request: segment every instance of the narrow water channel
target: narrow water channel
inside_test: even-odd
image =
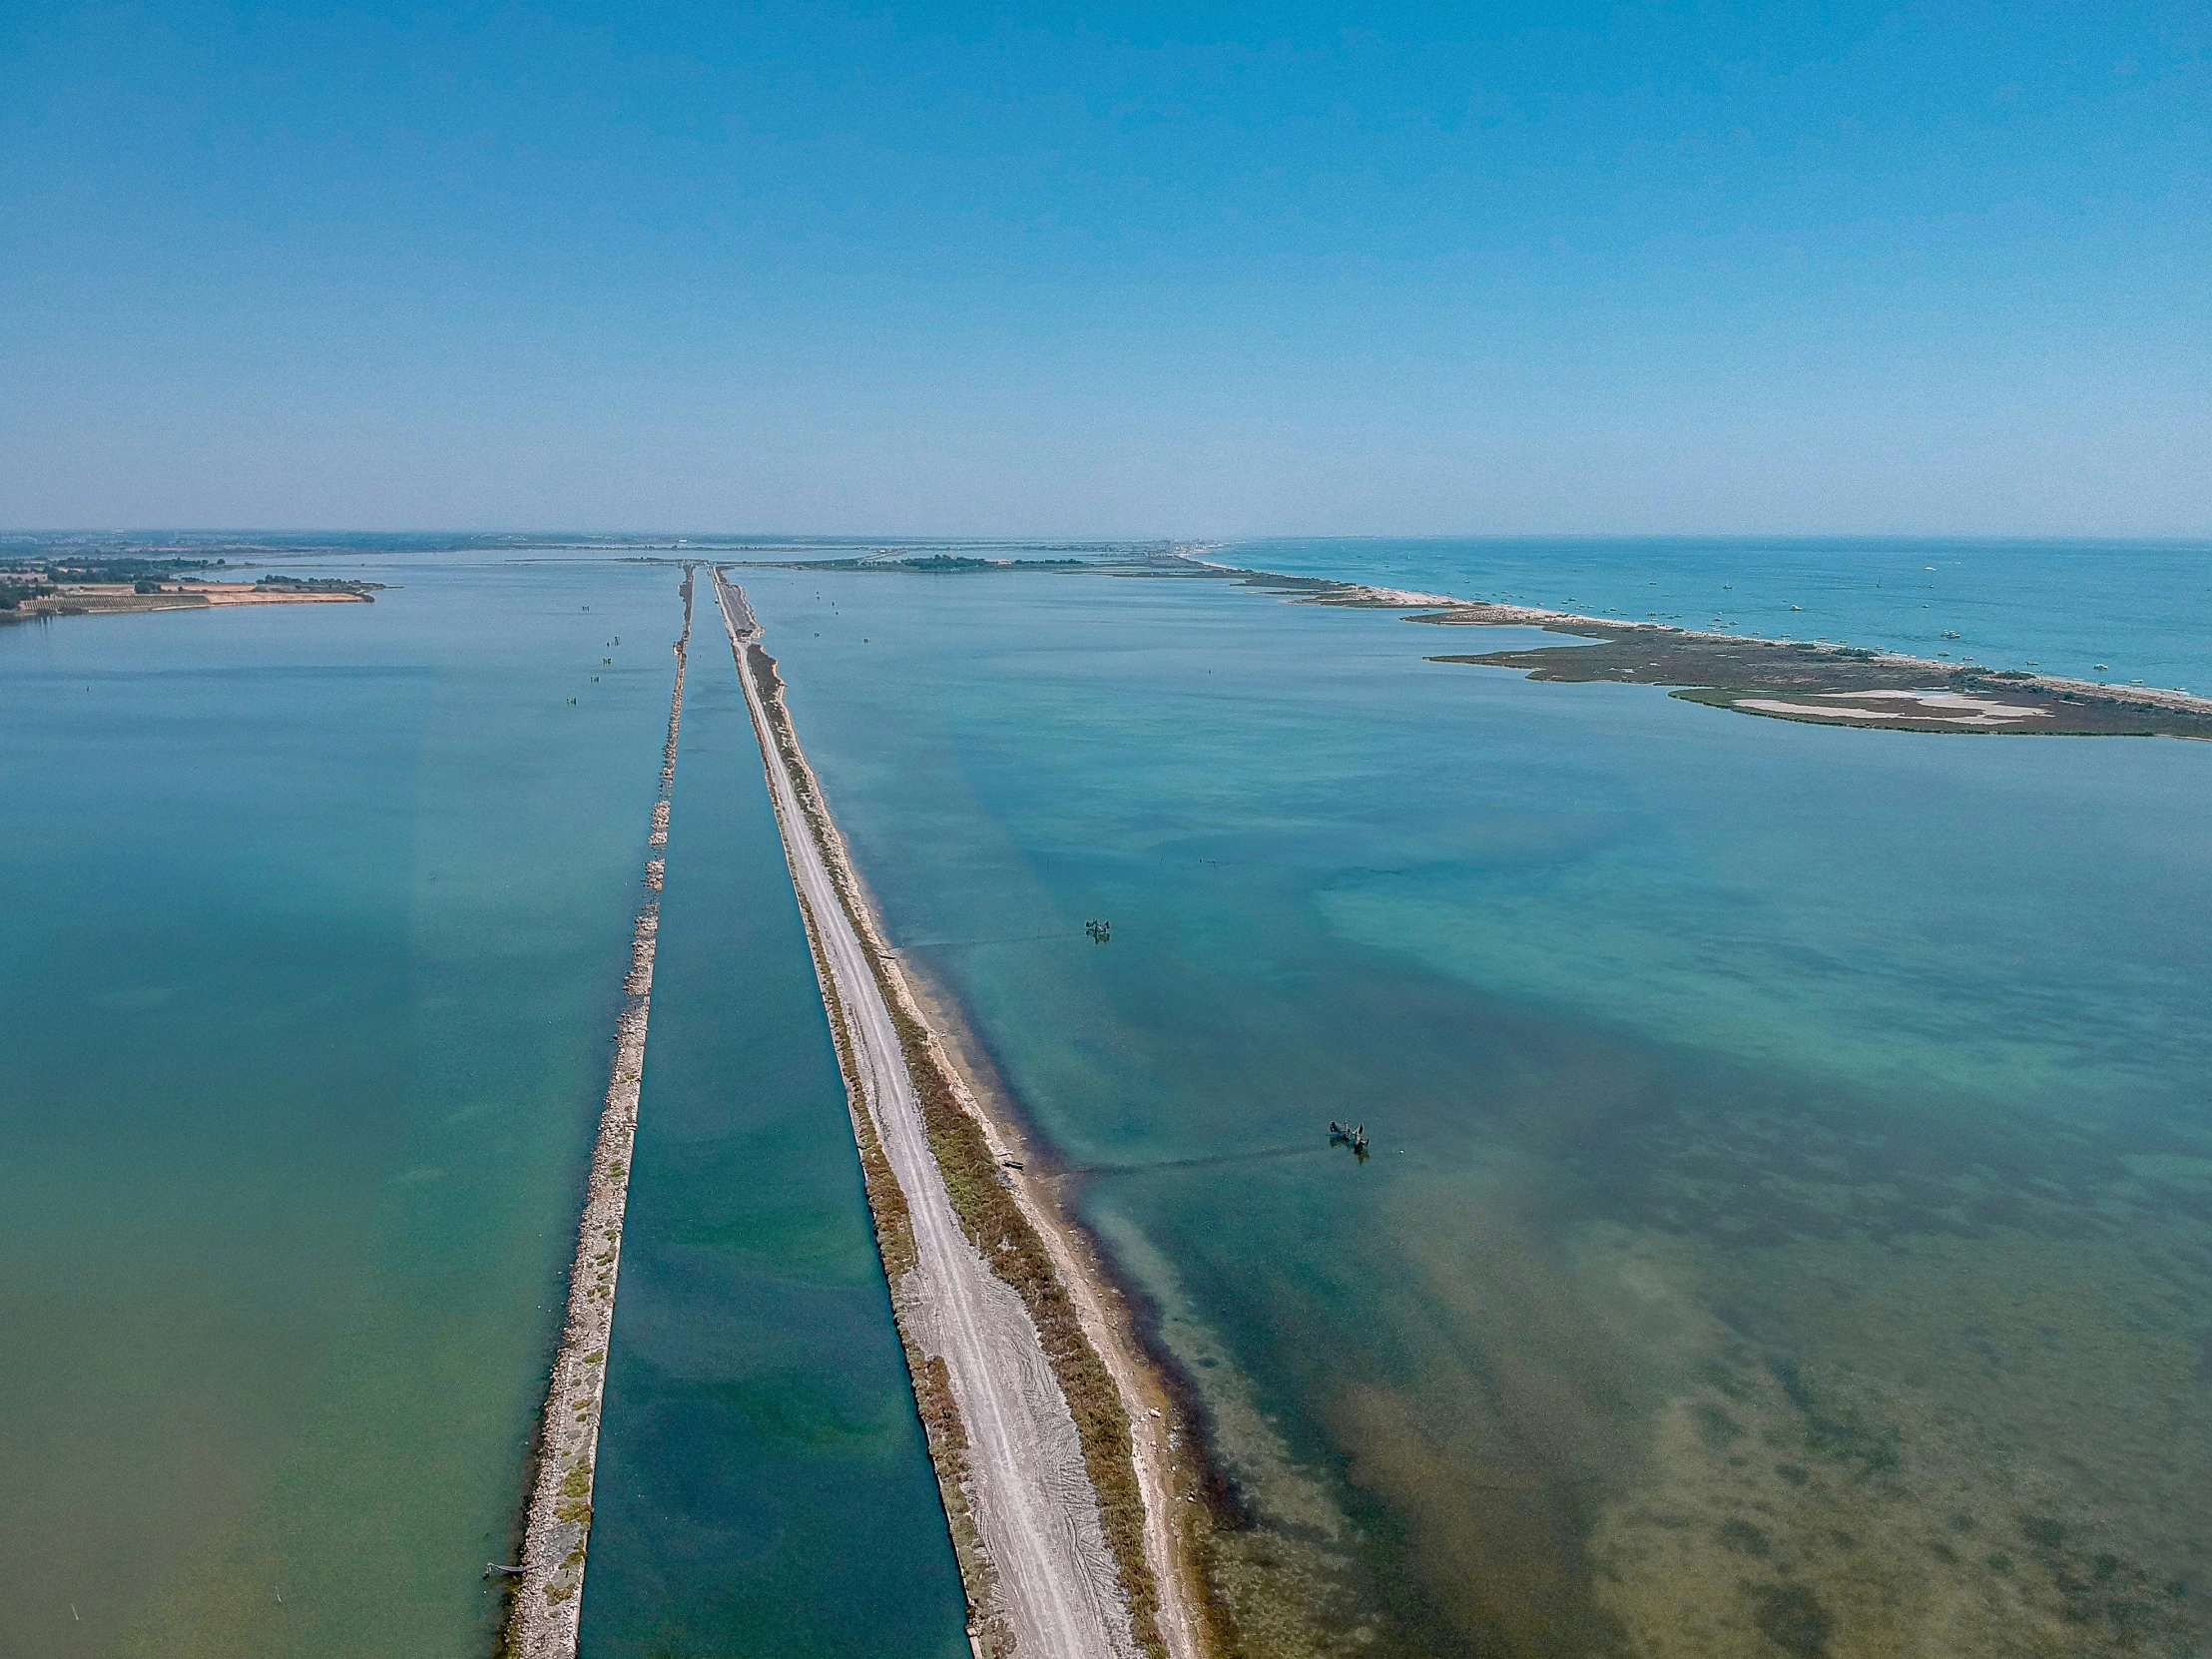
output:
[[[961,1592],[875,1254],[833,1053],[740,691],[717,625],[695,650],[672,824],[654,999],[601,1439],[581,1647],[586,1659],[668,1659],[747,1653],[867,1659],[951,1659],[966,1653]]]

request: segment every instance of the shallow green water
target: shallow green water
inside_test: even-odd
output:
[[[2212,1489],[2212,748],[2167,742],[1920,739],[1731,718],[1634,687],[1552,686],[1422,661],[1419,634],[1388,615],[1302,608],[1217,583],[1034,574],[961,577],[748,572],[812,757],[900,945],[956,994],[1198,1392],[1250,1527],[1231,1541],[1247,1622],[1277,1648],[1421,1654],[2188,1651],[2204,1623]],[[1367,1122],[1377,1153],[1365,1166],[1325,1143],[1332,1116]]]
[[[1624,686],[1549,686],[1420,660],[1422,630],[1214,583],[1042,573],[945,577],[749,572],[805,738],[899,942],[959,998],[1201,1401],[1237,1500],[1226,1582],[1261,1650],[1394,1654],[2185,1652],[2205,1622],[2212,1477],[2211,748],[2171,743],[1911,738],[1743,720]],[[0,1654],[481,1652],[497,1612],[480,1567],[507,1547],[600,1092],[665,719],[676,573],[363,539],[340,550],[406,584],[373,606],[91,620],[0,631],[0,979],[16,1061],[0,1105],[10,1415]],[[702,649],[687,732],[585,1630],[593,1652],[957,1652],[956,1600],[865,1234],[819,1010],[722,658]],[[1365,1166],[1323,1140],[1335,1115],[1376,1133]]]
[[[482,1567],[509,1554],[630,942],[680,617],[674,570],[489,562],[430,550],[385,560],[377,605],[73,620],[0,631],[8,741],[0,747],[0,989],[13,1039],[1,1122],[9,1482],[0,1503],[0,1654],[460,1655],[488,1651],[500,1609]],[[692,732],[705,776],[680,797],[698,831],[673,878],[641,1158],[656,1147],[671,1165],[640,1185],[637,1285],[626,1284],[616,1385],[634,1410],[611,1437],[614,1513],[638,1525],[590,1580],[605,1652],[931,1653],[959,1639],[960,1601],[873,1255],[820,1007],[759,783],[733,746],[734,675],[712,653]],[[699,1166],[724,1090],[742,1090],[755,1131],[781,1140],[775,1178],[751,1209],[717,1197],[740,1149],[724,1131],[719,1172]],[[841,1539],[898,1574],[855,1582],[814,1557]],[[741,1640],[671,1647],[659,1635],[683,1627]]]
[[[0,755],[0,848],[11,1071],[1,1123],[9,1465],[0,1567],[0,1651],[28,1654],[461,1654],[484,1648],[497,1613],[481,1570],[507,1548],[627,952],[680,612],[669,574],[570,570],[482,573],[414,567],[376,605],[72,620],[0,631],[10,732]]]
[[[705,612],[689,678],[649,1041],[595,1492],[595,1524],[581,1631],[585,1658],[754,1655],[944,1659],[965,1656],[964,1601],[871,1235],[840,1081],[746,709],[717,618]]]

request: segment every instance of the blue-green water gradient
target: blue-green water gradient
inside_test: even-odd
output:
[[[9,1340],[0,1354],[9,1476],[0,1504],[0,1652],[28,1655],[422,1655],[484,1652],[499,1611],[482,1569],[509,1549],[637,906],[680,614],[673,571],[486,570],[421,563],[374,603],[73,619],[0,629],[0,1006],[7,1008],[9,1078],[0,1096],[0,1236]]]
[[[964,1601],[870,1231],[844,1095],[749,720],[718,619],[706,609],[689,676],[646,1064],[596,1477],[594,1535],[581,1624],[585,1659],[951,1659],[965,1654]]]
[[[2212,1484],[2212,748],[2168,741],[1923,739],[1746,720],[1633,687],[1552,685],[1420,659],[1426,639],[1388,613],[1331,611],[1212,581],[1045,574],[943,576],[748,572],[810,753],[899,946],[955,997],[1200,1399],[1250,1531],[1233,1540],[1274,1599],[1309,1606],[1315,1652],[1522,1653],[2184,1651],[2205,1623]],[[1366,1122],[1377,1146],[1365,1165],[1325,1141],[1330,1118]]]
[[[1422,662],[1431,631],[1212,581],[1044,572],[947,576],[750,572],[806,740],[899,945],[957,1001],[1197,1399],[1233,1491],[1226,1594],[1277,1653],[2185,1652],[2202,1645],[2212,1544],[2212,751],[2169,741],[1925,738],[1753,722],[1632,687],[1532,685],[1507,672]],[[0,972],[20,1060],[1,1114],[13,1416],[0,1653],[396,1653],[480,1651],[497,1615],[480,1564],[506,1546],[600,1090],[665,713],[676,571],[598,566],[608,551],[370,537],[253,556],[403,583],[370,606],[77,620],[0,632]],[[829,1091],[792,1189],[641,1184],[635,1331],[619,1310],[610,1481],[586,1609],[588,1642],[847,1642],[942,1638],[930,1527],[867,1511],[916,1593],[877,1596],[851,1631],[801,1597],[801,1560],[847,1606],[836,1543],[859,1486],[934,1510],[898,1411],[856,1204],[832,1227],[843,1111]],[[1636,614],[1634,588],[1670,583],[1682,622],[1803,633],[2198,686],[2200,548],[1661,545],[1326,543],[1226,551],[1230,562]],[[785,1053],[795,1089],[825,1087],[803,958],[750,1025],[701,1009],[697,973],[662,976],[674,1041],[662,1120],[717,1172],[743,1156],[714,1126],[730,1066]],[[751,887],[700,885],[702,930],[688,934],[674,867],[669,948],[711,956]],[[788,1358],[802,1409],[778,1419],[754,1385]],[[1376,1135],[1363,1165],[1320,1133],[1344,1115]],[[1936,618],[1951,554],[1976,611]],[[731,858],[789,902],[781,862]]]

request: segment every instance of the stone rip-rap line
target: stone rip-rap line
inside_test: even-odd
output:
[[[510,1573],[512,1595],[502,1643],[508,1659],[574,1659],[577,1649],[598,1433],[621,1248],[623,1220],[642,1080],[659,913],[693,604],[693,573],[688,567],[683,585],[684,627],[674,649],[676,669],[659,792],[652,814],[644,880],[646,896],[637,916],[622,1008],[616,1022],[615,1051],[571,1271],[565,1326],[555,1355],[538,1439],[519,1573]]]

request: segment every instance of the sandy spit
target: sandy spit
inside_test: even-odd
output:
[[[1630,631],[1661,634],[1724,645],[1783,644],[1804,646],[1841,658],[1849,658],[1854,648],[1803,641],[1774,641],[1761,636],[1683,629],[1670,624],[1597,617],[1519,606],[1482,604],[1398,594],[1392,590],[1359,587],[1345,597],[1324,596],[1313,602],[1415,608],[1438,606],[1445,614],[1413,619],[1449,625],[1522,625],[1568,634],[1579,629],[1606,636]],[[2019,678],[2006,680],[2007,687],[2069,695],[2089,701],[2119,705],[2140,704],[2197,715],[2212,715],[2212,698],[2172,689],[2122,685],[2023,672]],[[1885,667],[1919,670],[1943,679],[1975,666],[1879,650],[1875,658]]]
[[[1582,632],[1602,639],[1626,632],[1662,634],[1685,640],[1725,645],[1792,644],[1843,657],[1853,656],[1853,648],[1803,641],[1780,641],[1754,635],[1683,629],[1668,623],[1586,615],[1539,607],[1482,602],[1325,578],[1291,577],[1217,563],[1196,555],[1211,548],[1186,547],[1168,554],[1166,559],[1220,577],[1232,577],[1299,590],[1299,602],[1344,607],[1429,610],[1438,613],[1409,620],[1458,626],[1529,626],[1562,633]],[[2007,685],[2115,705],[2146,705],[2193,715],[2212,716],[2212,698],[2169,688],[2145,687],[2024,673]],[[1885,667],[1922,670],[1945,678],[1973,665],[1879,651],[1875,655]]]

